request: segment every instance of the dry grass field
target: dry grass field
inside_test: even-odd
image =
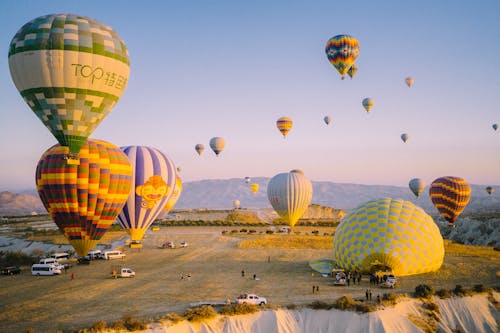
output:
[[[162,227],[160,231],[150,233],[144,241],[144,247],[140,250],[128,248],[126,260],[95,261],[88,265],[76,265],[60,276],[48,277],[31,276],[28,267],[24,267],[21,276],[0,276],[0,327],[2,332],[23,332],[30,328],[35,332],[75,331],[101,320],[112,322],[128,316],[149,320],[158,319],[170,312],[178,312],[198,302],[224,302],[228,296],[232,299],[242,292],[254,292],[266,297],[273,305],[308,304],[316,300],[332,300],[344,295],[362,298],[369,285],[366,276],[360,286],[334,287],[331,280],[311,271],[307,263],[311,259],[332,257],[332,236],[311,236],[312,227],[295,228],[301,235],[276,234],[268,235],[263,232],[266,228],[256,228],[255,234],[220,233],[228,227]],[[500,270],[500,253],[490,248],[464,246],[447,242],[445,262],[439,272],[401,278],[395,292],[412,293],[416,285],[424,283],[436,289],[453,289],[458,283],[468,289],[474,285],[494,286],[500,284],[500,279],[495,273]],[[109,273],[115,266],[126,266],[135,270],[138,276],[128,279],[113,279]],[[161,249],[157,246],[168,240],[176,242],[186,241],[190,245],[186,248]],[[105,243],[123,237],[122,231],[108,234]],[[332,228],[319,229],[319,234],[332,233]],[[319,285],[320,293],[312,294],[312,285]],[[191,274],[190,278],[181,279],[180,274]],[[377,288],[373,294],[388,292]],[[75,279],[71,280],[71,273],[75,273]]]

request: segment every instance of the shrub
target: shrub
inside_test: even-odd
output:
[[[223,315],[227,315],[229,316],[243,314],[249,314],[257,312],[259,310],[257,305],[244,303],[242,304],[228,304],[223,306],[220,313]]]
[[[474,284],[473,290],[478,293],[486,292],[487,290],[488,289],[483,286],[485,285],[479,284],[475,285]]]
[[[382,300],[384,304],[389,305],[396,305],[397,303],[398,295],[394,293],[384,293],[382,296]]]
[[[232,229],[230,233],[233,234],[238,233],[238,230],[233,229],[233,231]]]
[[[215,317],[217,313],[213,307],[211,306],[205,305],[199,307],[188,309],[185,310],[184,316],[188,321],[195,322],[201,321],[205,319],[209,319]]]
[[[334,304],[334,307],[337,309],[342,310],[346,310],[355,308],[355,301],[350,297],[346,296],[342,296],[342,297],[336,300]]]
[[[166,313],[168,314],[164,315],[162,319],[170,321],[173,324],[175,324],[184,320],[185,320],[185,318],[176,313]]]
[[[266,234],[272,234],[275,232],[272,230],[266,230]]]
[[[429,286],[424,284],[421,284],[415,287],[415,293],[416,297],[425,298],[430,298],[434,293],[434,292],[433,288]]]
[[[147,324],[146,326],[143,322],[133,318],[130,316],[126,316],[124,319],[124,325],[127,330],[132,331],[136,331],[143,330],[147,329]]]
[[[240,233],[247,233],[247,229],[243,228],[241,230],[240,228]]]
[[[92,333],[93,332],[101,332],[106,330],[107,329],[107,325],[106,322],[101,320],[93,324],[90,329]]]
[[[25,266],[30,265],[34,262],[36,262],[40,259],[38,257],[26,254],[21,251],[0,251],[0,266]]]
[[[436,295],[439,297],[443,299],[451,297],[451,292],[446,289],[438,289],[440,290],[436,291]]]
[[[222,230],[221,234],[223,235],[227,234],[228,231],[226,230]]]
[[[428,301],[429,302],[423,302],[423,308],[428,310],[431,311],[438,313],[440,312],[439,307],[436,303]]]
[[[358,312],[365,313],[372,312],[376,310],[376,307],[371,304],[367,303],[360,302],[356,302],[355,306],[355,310]]]
[[[319,231],[318,230],[314,230],[310,232],[314,235],[318,235],[319,233]]]
[[[109,328],[114,330],[115,331],[119,332],[120,331],[128,329],[126,328],[123,320],[118,320],[114,322]]]
[[[256,230],[255,229],[251,229],[247,232],[251,234],[256,233]]]
[[[328,310],[335,306],[322,301],[314,301],[308,306],[311,308],[315,310],[324,309]]]
[[[286,305],[286,308],[289,310],[297,310],[298,308],[299,307],[295,304],[290,304]]]
[[[462,285],[456,285],[453,291],[455,295],[460,296],[464,296],[466,294],[466,290],[464,289]]]

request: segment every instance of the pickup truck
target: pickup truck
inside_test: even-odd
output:
[[[267,302],[266,298],[253,294],[242,294],[236,298],[236,302],[237,304],[241,304],[245,303],[257,305],[263,305],[267,304]]]
[[[135,271],[129,268],[122,268],[118,270],[114,270],[111,272],[112,276],[116,279],[118,277],[124,278],[129,277],[135,277]]]

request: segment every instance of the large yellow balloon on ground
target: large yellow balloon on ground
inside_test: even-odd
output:
[[[444,255],[444,246],[442,237],[438,228],[431,217],[424,210],[410,202],[400,199],[384,198],[367,202],[359,206],[344,217],[335,232],[333,241],[334,251],[334,259],[339,266],[347,270],[360,270],[366,272],[388,269],[397,275],[402,276],[425,273],[438,270],[442,266]]]
[[[293,227],[306,211],[307,210],[312,198],[313,191],[311,182],[305,177],[302,171],[298,170],[293,170],[288,173],[281,173],[276,175],[269,181],[267,189],[268,198],[275,211],[281,216],[285,223]]]

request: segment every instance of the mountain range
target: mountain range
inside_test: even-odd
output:
[[[192,181],[184,183],[180,199],[175,207],[177,209],[194,209],[198,208],[215,209],[233,209],[233,200],[239,200],[242,208],[271,208],[270,204],[267,198],[267,184],[271,178],[258,177],[252,179],[251,183],[257,183],[260,187],[256,194],[251,193],[249,186],[240,178]],[[312,203],[348,211],[367,201],[384,197],[399,198],[411,201],[425,210],[432,215],[437,215],[437,211],[433,206],[426,189],[419,198],[415,197],[407,187],[380,185],[368,185],[313,181],[313,194]],[[24,191],[8,191],[0,192],[0,215],[25,215],[33,213],[47,213],[34,189]],[[471,201],[464,212],[500,212],[500,191],[488,195],[483,185],[471,185],[472,191]]]

